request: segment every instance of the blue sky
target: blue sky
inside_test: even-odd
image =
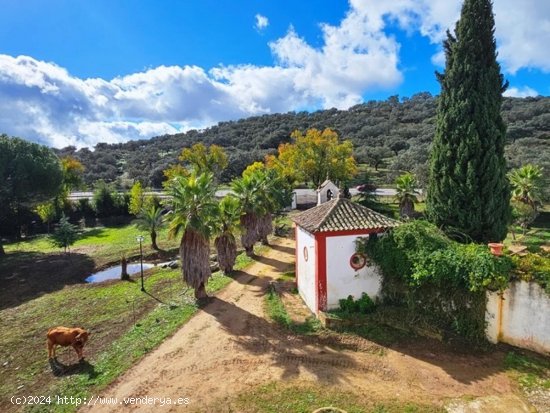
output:
[[[2,0],[0,19],[0,133],[19,136],[52,146],[92,146],[99,142],[119,142],[208,126],[220,121],[260,114],[336,107],[343,109],[366,100],[386,98],[391,95],[409,96],[424,91],[440,93],[433,71],[444,69],[440,46],[446,29],[453,26],[459,15],[461,0],[396,0],[384,2],[377,0],[244,0],[158,1],[148,0],[86,1],[62,0],[38,1]],[[546,0],[508,0],[494,0],[500,61],[506,78],[510,81],[509,96],[550,95],[550,3]]]

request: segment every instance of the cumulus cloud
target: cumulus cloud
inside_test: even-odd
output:
[[[291,28],[286,35],[268,44],[276,61],[273,66],[238,65],[217,67],[208,71],[196,66],[161,66],[145,71],[109,80],[99,79],[79,79],[54,63],[44,62],[25,56],[14,57],[0,54],[0,130],[57,147],[69,145],[92,146],[98,142],[118,142],[184,130],[191,126],[200,128],[222,120],[234,119],[251,115],[286,111],[307,108],[346,108],[362,101],[362,95],[368,91],[396,87],[403,79],[398,67],[399,43],[383,32],[383,26],[373,17],[352,8],[338,26],[321,25],[324,44],[321,48],[313,48]],[[267,25],[267,20],[257,19],[259,27]]]
[[[269,24],[269,20],[267,17],[260,14],[256,14],[255,17],[256,22],[255,23],[255,28],[259,31],[260,31],[266,28]]]
[[[503,95],[509,97],[517,97],[521,98],[530,97],[534,97],[539,96],[539,93],[535,90],[530,87],[526,86],[524,86],[519,88],[515,87],[511,87],[506,90]]]
[[[361,102],[366,93],[381,90],[392,90],[404,80],[399,65],[400,44],[387,29],[388,24],[395,24],[408,32],[418,32],[436,45],[442,41],[448,28],[452,28],[459,16],[461,0],[350,0],[350,8],[338,25],[321,24],[322,45],[314,48],[291,27],[284,36],[268,43],[274,59],[272,66],[241,65],[221,66],[208,70],[195,66],[162,66],[109,80],[97,78],[80,79],[54,63],[40,61],[31,57],[0,55],[0,131],[58,147],[69,145],[92,146],[99,142],[119,142],[204,127],[220,121],[267,113],[334,107],[342,109]],[[506,72],[514,73],[521,68],[535,68],[550,72],[550,54],[546,53],[546,45],[550,43],[550,3],[545,0],[526,0],[521,9],[511,0],[495,0],[495,8],[500,59]],[[538,93],[526,86],[509,89],[508,96],[528,96]],[[258,29],[267,27],[269,20],[258,14],[255,21]],[[431,60],[436,64],[444,64],[444,56],[437,52]]]
[[[550,55],[547,51],[547,46],[550,41],[550,2],[546,0],[524,0],[520,3],[514,0],[494,0],[493,10],[495,14],[496,36],[500,61],[505,72],[515,74],[520,68],[535,68],[550,73]],[[397,0],[390,2],[377,2],[373,0],[352,0],[358,9],[366,11],[375,9],[377,13],[399,22],[401,26],[409,30],[417,30],[424,36],[428,37],[433,44],[440,45],[447,29],[454,30],[456,22],[459,18],[462,0]],[[444,66],[444,56],[439,50],[432,59],[433,64]]]

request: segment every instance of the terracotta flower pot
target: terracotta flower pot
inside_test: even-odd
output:
[[[490,247],[491,251],[492,254],[496,256],[500,256],[503,254],[502,249],[503,251],[504,244],[500,243],[489,243],[488,246]]]

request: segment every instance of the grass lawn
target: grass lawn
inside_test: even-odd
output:
[[[145,286],[152,296],[140,292],[138,281],[128,282],[117,281],[85,285],[74,285],[57,292],[45,295],[14,308],[2,310],[0,322],[0,358],[4,367],[0,370],[0,400],[7,400],[9,396],[20,394],[51,395],[62,395],[83,397],[104,387],[167,337],[192,316],[197,309],[192,299],[193,291],[184,287],[180,271],[159,268],[148,271]],[[49,327],[58,325],[81,325],[91,331],[91,338],[85,349],[88,363],[76,364],[76,356],[72,348],[58,349],[58,358],[64,367],[59,378],[52,378],[52,370],[48,364],[45,346],[45,334]],[[208,290],[211,294],[227,285],[231,279],[216,272],[208,285]],[[18,410],[2,401],[0,411]],[[58,407],[54,411],[73,411],[75,406]],[[49,407],[37,411],[49,411]]]
[[[94,261],[98,267],[115,261],[119,261],[124,253],[127,257],[134,257],[139,256],[139,244],[135,238],[139,235],[143,235],[145,239],[143,243],[143,250],[145,256],[155,252],[150,245],[150,236],[144,231],[139,229],[134,225],[88,228],[82,231],[74,245],[71,247],[71,251],[77,253],[81,252],[88,255],[93,256]],[[4,244],[8,260],[10,253],[46,253],[61,252],[59,248],[53,246],[47,235],[43,234],[28,239],[17,242]],[[169,250],[178,247],[179,243],[177,239],[168,239],[168,234],[166,228],[160,231],[158,238],[158,244],[161,249]]]
[[[70,254],[65,254],[59,249],[53,246],[46,235],[40,235],[18,242],[5,244],[6,256],[0,259],[0,283],[4,288],[0,289],[0,309],[14,306],[42,295],[60,290],[69,285],[82,283],[87,276],[98,270],[119,262],[124,254],[131,261],[139,261],[139,244],[136,240],[136,236],[142,233],[145,237],[143,252],[146,260],[155,258],[164,260],[177,255],[177,240],[168,240],[166,229],[159,234],[159,247],[166,251],[160,252],[153,250],[150,246],[149,236],[133,225],[112,227],[98,227],[82,231]]]
[[[63,395],[84,398],[106,386],[148,352],[157,346],[195,313],[197,308],[192,297],[194,292],[183,284],[181,270],[154,268],[145,272],[145,287],[149,295],[141,292],[138,276],[127,282],[115,280],[94,284],[83,284],[83,269],[91,270],[109,262],[118,261],[122,250],[129,256],[140,249],[134,237],[141,232],[132,225],[116,228],[97,228],[86,231],[79,240],[70,255],[61,254],[42,236],[6,246],[7,256],[0,261],[0,281],[9,286],[1,291],[0,319],[0,412],[20,411],[23,407],[12,405],[8,398],[15,395]],[[82,326],[91,332],[91,337],[84,351],[87,361],[78,365],[73,348],[57,348],[60,367],[53,368],[48,364],[45,337],[47,330],[56,325]],[[207,285],[208,293],[218,291],[232,280],[216,272]],[[77,406],[45,406],[27,409],[33,411],[74,411]],[[242,253],[237,259],[236,269],[242,269],[255,261]],[[162,249],[170,246],[162,234],[159,243]],[[255,252],[261,255],[267,247],[260,247]],[[144,254],[153,251],[148,246]]]
[[[302,383],[291,383],[276,382],[260,386],[240,395],[235,399],[224,404],[224,411],[234,411],[244,413],[278,413],[282,412],[303,413],[309,413],[318,408],[331,406],[339,408],[351,413],[428,413],[445,412],[445,409],[427,404],[405,403],[394,400],[382,401],[368,394],[360,395],[351,392],[339,390],[336,386],[327,386]]]
[[[515,245],[523,245],[527,247],[528,251],[537,253],[541,251],[542,246],[550,247],[550,204],[546,204],[540,211],[540,214],[524,235],[523,230],[517,226],[513,228],[515,235],[510,231],[504,242],[506,246]]]

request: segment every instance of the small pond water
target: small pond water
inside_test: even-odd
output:
[[[99,272],[95,273],[91,275],[85,279],[86,282],[91,283],[100,282],[113,279],[120,279],[121,273],[121,266],[111,267]],[[139,273],[141,268],[140,263],[133,263],[127,265],[127,270],[128,274],[133,275],[131,274]],[[154,265],[149,263],[143,263],[143,270],[149,269],[154,267]]]

